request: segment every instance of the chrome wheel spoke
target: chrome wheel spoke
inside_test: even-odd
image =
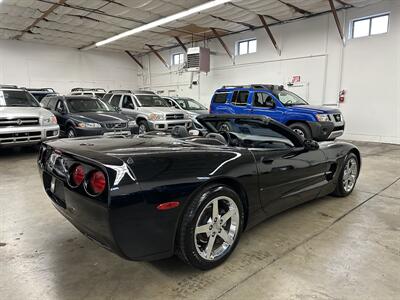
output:
[[[216,220],[219,216],[218,201],[218,199],[215,199],[212,203],[212,217],[215,222]]]
[[[216,237],[215,233],[213,236],[212,234],[209,238],[206,249],[205,250],[206,257],[207,259],[211,259],[212,252],[214,245]]]
[[[222,225],[224,225],[236,212],[236,210],[234,209],[232,209],[230,210],[221,217]]]
[[[232,245],[233,244],[233,240],[232,239],[224,229],[222,229],[218,234],[224,241],[225,242],[229,245]]]
[[[212,225],[208,224],[204,224],[206,225],[202,225],[195,228],[195,235],[201,234],[204,233],[210,233],[211,230],[210,227]]]

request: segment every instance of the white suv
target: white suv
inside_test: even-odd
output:
[[[105,89],[101,88],[73,88],[70,94],[73,95],[85,96],[89,96],[97,98],[102,99],[103,97],[106,93]]]
[[[139,134],[154,130],[167,131],[176,126],[183,126],[188,129],[192,126],[192,122],[188,113],[169,106],[169,104],[162,98],[153,92],[147,91],[115,90],[108,92],[102,100],[108,102],[115,107],[119,107],[123,113],[134,117],[139,128]]]
[[[56,117],[49,111],[41,107],[37,100],[26,90],[13,86],[8,86],[0,85],[0,147],[27,145],[34,145],[46,140],[58,138],[59,134],[59,128]]]

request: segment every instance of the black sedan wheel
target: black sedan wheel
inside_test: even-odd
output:
[[[337,185],[336,189],[333,194],[340,197],[344,197],[350,194],[353,190],[357,181],[359,173],[359,162],[357,157],[354,153],[350,153],[346,158],[343,167],[339,176]]]
[[[242,229],[244,217],[243,207],[239,197],[233,190],[226,186],[222,185],[213,185],[207,187],[195,196],[184,215],[178,238],[177,253],[184,261],[198,268],[205,270],[213,268],[225,261],[235,248],[239,240]]]
[[[76,134],[73,128],[69,128],[67,131],[67,136],[68,138],[72,138],[76,137]]]

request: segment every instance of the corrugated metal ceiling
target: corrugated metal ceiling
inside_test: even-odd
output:
[[[77,48],[81,48],[114,35],[184,10],[206,2],[205,0],[85,0],[4,0],[0,4],[0,39],[15,39]],[[218,7],[168,24],[115,42],[101,47],[110,50],[128,50],[136,54],[150,51],[145,44],[154,45],[156,49],[173,46],[177,44],[174,36],[178,36],[183,42],[202,39],[211,35],[209,28],[216,28],[220,33],[225,34],[241,31],[260,26],[261,22],[257,14],[264,15],[268,24],[272,24],[330,11],[329,1],[325,0],[235,0]],[[338,9],[348,6],[362,7],[382,0],[333,0]],[[52,10],[54,3],[61,3]]]

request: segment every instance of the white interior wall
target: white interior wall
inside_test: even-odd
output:
[[[53,87],[58,93],[67,94],[74,87],[98,87],[107,89],[128,88],[137,88],[137,65],[124,53],[118,53],[99,51],[87,51],[85,52],[74,49],[40,44],[6,40],[0,40],[0,83],[5,84],[15,84],[19,86],[32,87]]]
[[[141,57],[145,70],[139,70],[138,86],[169,94],[176,94],[193,97],[208,106],[214,90],[226,84],[267,83],[285,84],[295,75],[300,75],[303,84],[309,88],[298,88],[299,94],[306,95],[311,104],[337,105],[339,91],[344,88],[347,92],[345,102],[340,105],[346,120],[345,138],[361,140],[400,143],[400,1],[387,1],[360,9],[352,9],[338,13],[348,36],[349,21],[357,18],[391,11],[389,34],[347,41],[343,49],[332,14],[328,14],[296,22],[271,27],[278,44],[282,51],[282,55],[278,56],[264,29],[255,30],[229,36],[222,38],[234,54],[236,41],[256,37],[258,41],[257,53],[236,57],[233,63],[217,40],[212,40],[206,45],[212,52],[210,73],[199,75],[199,86],[190,86],[190,73],[184,72],[174,65],[169,71],[154,54]],[[165,60],[170,63],[172,53],[182,52],[181,47],[161,52]],[[193,78],[197,80],[197,73]]]

